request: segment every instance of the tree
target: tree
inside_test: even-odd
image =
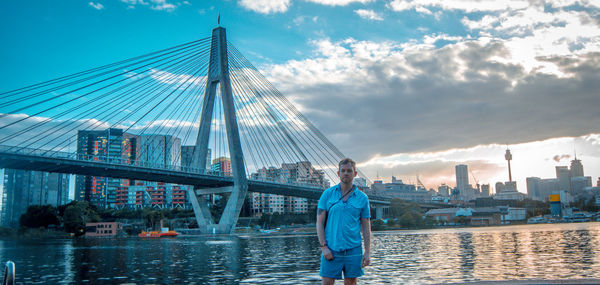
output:
[[[414,228],[418,226],[422,225],[422,217],[420,213],[419,212],[411,211],[406,211],[399,219],[399,224],[403,227],[410,228]]]
[[[151,208],[144,208],[142,212],[142,216],[144,220],[145,219],[146,223],[146,227],[155,228],[155,227],[161,220],[165,218],[165,214],[161,211],[159,210],[155,210]]]
[[[399,218],[408,212],[412,212],[421,213],[422,211],[420,207],[417,203],[411,201],[407,201],[400,199],[395,198],[391,200],[390,205],[390,212],[391,216],[395,218]]]
[[[64,227],[66,232],[73,233],[76,235],[81,235],[85,233],[85,227],[86,223],[91,222],[97,222],[102,221],[100,217],[96,212],[94,208],[88,202],[82,201],[73,201],[67,205],[64,209],[63,220]]]
[[[42,227],[46,228],[50,225],[58,225],[60,224],[56,208],[50,205],[37,205],[28,207],[27,212],[22,215],[19,220],[21,226],[32,228],[37,228]]]
[[[383,220],[379,219],[376,219],[372,221],[371,226],[371,230],[373,231],[377,231],[384,230],[384,224]]]

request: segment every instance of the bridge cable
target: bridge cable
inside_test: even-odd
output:
[[[190,45],[204,41],[206,41],[211,38],[209,37],[206,38],[182,44],[169,48],[156,51],[146,54],[123,60],[105,65],[87,70],[64,76],[46,81],[27,86],[12,90],[0,93],[0,99],[4,99],[9,97],[50,85],[54,83],[59,82],[84,75],[115,66],[131,61],[139,59],[155,54],[167,51],[178,48],[183,46]]]

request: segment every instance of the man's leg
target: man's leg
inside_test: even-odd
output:
[[[344,281],[344,285],[356,285],[357,283],[357,279],[359,278],[345,278]]]
[[[335,283],[335,279],[333,278],[326,277],[322,277],[322,285],[333,285]]]

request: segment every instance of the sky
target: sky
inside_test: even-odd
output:
[[[600,173],[600,2],[565,0],[550,1],[404,0],[252,0],[206,1],[142,0],[50,1],[0,1],[0,92],[17,88],[210,36],[219,15],[228,38],[294,105],[346,155],[357,160],[362,171],[373,180],[378,177],[387,183],[394,176],[407,182],[416,182],[416,176],[430,189],[444,183],[455,186],[454,165],[467,164],[471,172],[470,183],[493,184],[509,180],[504,152],[509,148],[513,154],[512,171],[519,191],[526,192],[525,177],[554,178],[556,166],[568,165],[576,153],[595,186]]]

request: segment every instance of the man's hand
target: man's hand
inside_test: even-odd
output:
[[[325,246],[321,248],[323,255],[325,259],[330,261],[334,259],[333,255],[331,251],[326,244]]]
[[[370,265],[370,255],[369,253],[365,253],[363,256],[362,263],[362,267],[365,267]]]

